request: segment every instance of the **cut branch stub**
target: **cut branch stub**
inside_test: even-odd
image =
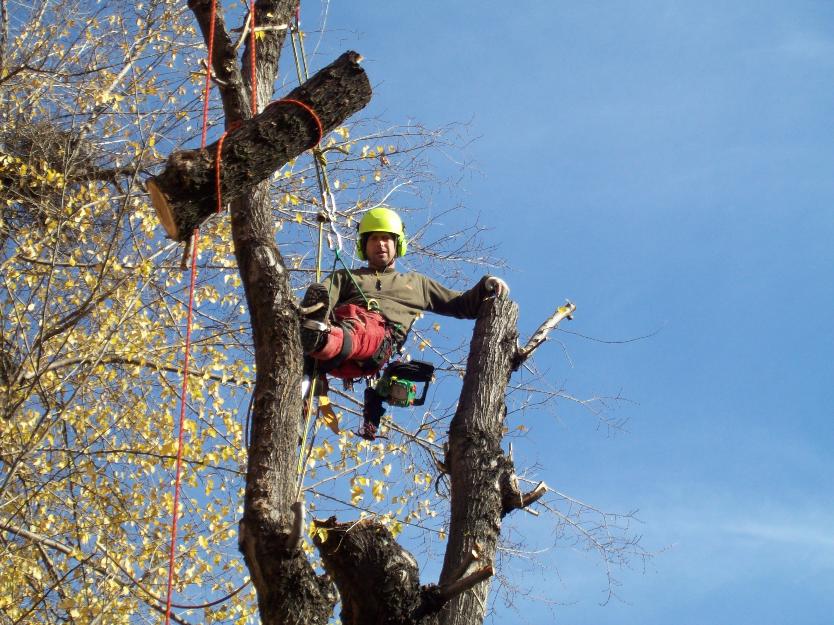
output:
[[[273,102],[260,113],[228,133],[222,143],[221,174],[221,195],[224,204],[241,196],[258,183],[266,179],[286,163],[315,145],[321,138],[318,122],[308,109],[312,109],[320,122],[322,134],[328,133],[370,102],[372,91],[366,74],[359,64],[361,56],[354,52],[346,52],[330,65],[321,70],[281,100]],[[169,156],[165,169],[158,175],[147,180],[146,185],[156,212],[170,238],[181,241],[187,240],[195,228],[218,210],[215,167],[218,141],[203,149],[174,152]]]
[[[384,526],[367,519],[351,523],[339,523],[332,517],[325,521],[316,521],[316,530],[313,535],[313,540],[321,555],[325,570],[333,579],[339,591],[342,603],[341,621],[346,625],[363,625],[369,623],[381,625],[401,625],[412,622],[412,615],[420,609],[422,597],[419,584],[419,574],[416,561],[411,554],[399,545]]]

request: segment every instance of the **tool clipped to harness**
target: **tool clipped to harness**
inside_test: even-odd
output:
[[[413,361],[407,362],[397,361],[388,365],[376,385],[376,393],[390,404],[399,407],[419,406],[424,404],[429,386],[434,375],[434,366],[430,363],[423,361]],[[423,384],[419,398],[417,396],[417,383]]]
[[[430,363],[423,361],[414,361],[406,362],[398,361],[389,364],[375,385],[367,387],[364,394],[363,415],[363,424],[358,433],[363,438],[367,440],[373,440],[385,410],[382,404],[385,402],[393,406],[401,407],[420,406],[424,404],[434,371],[434,366]],[[421,389],[417,389],[419,384],[423,385]]]

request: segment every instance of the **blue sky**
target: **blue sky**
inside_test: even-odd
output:
[[[628,418],[627,432],[610,435],[588,414],[565,402],[549,413],[529,413],[520,418],[533,430],[520,447],[521,459],[542,464],[541,478],[559,489],[611,511],[639,510],[644,547],[660,552],[646,567],[618,572],[620,598],[600,607],[606,580],[594,556],[559,548],[543,554],[544,570],[517,576],[518,583],[559,603],[554,608],[519,597],[514,610],[497,601],[494,623],[820,624],[832,622],[834,578],[834,392],[832,359],[834,147],[834,4],[830,2],[723,1],[535,2],[475,2],[332,0],[319,66],[347,47],[360,51],[376,89],[369,112],[394,122],[415,119],[430,126],[467,121],[476,140],[465,152],[478,170],[450,193],[493,230],[486,235],[511,265],[505,275],[521,308],[521,332],[526,336],[567,296],[580,307],[568,329],[601,339],[623,340],[659,331],[648,340],[607,345],[564,334],[540,349],[536,361],[552,383],[580,396],[621,394],[634,402],[621,405],[614,416]],[[546,521],[527,516],[515,522],[535,546],[553,543]],[[308,4],[303,15],[307,30],[319,21],[318,5]]]

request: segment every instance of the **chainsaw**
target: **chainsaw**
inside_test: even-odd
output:
[[[370,386],[365,389],[364,397],[363,416],[366,422],[373,424],[375,430],[379,425],[381,418],[384,413],[383,403],[399,407],[422,406],[425,402],[428,390],[433,377],[434,367],[431,363],[420,361],[412,361],[408,362],[398,361],[388,365],[374,386]],[[422,384],[421,389],[417,386]]]

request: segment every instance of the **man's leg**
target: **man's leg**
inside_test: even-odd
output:
[[[307,290],[301,303],[302,315],[300,336],[303,352],[309,354],[322,348],[327,340],[328,327],[326,320],[329,307],[329,296],[326,288],[321,283],[314,283]]]
[[[316,349],[307,355],[321,363],[321,368],[336,377],[345,379],[362,378],[376,372],[366,370],[366,360],[376,355],[386,336],[386,322],[380,315],[355,305],[350,304],[338,307],[334,312],[337,321],[321,339],[315,342]],[[367,406],[359,435],[369,440],[373,440],[383,412],[381,399],[376,407],[369,412]]]
[[[324,337],[308,355],[324,364],[327,369],[334,369],[350,361],[364,361],[375,354],[386,334],[385,321],[378,313],[372,313],[357,305],[348,304],[338,307],[334,312],[337,322],[330,327]],[[340,375],[332,373],[338,377],[351,378],[364,377],[362,371],[357,368],[357,373],[350,375]]]

